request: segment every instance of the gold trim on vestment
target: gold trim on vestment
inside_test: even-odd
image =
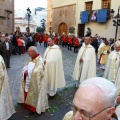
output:
[[[38,58],[33,60],[31,59],[29,60],[26,65],[28,65],[29,62],[34,62],[35,64],[35,65],[32,72],[32,76],[31,76],[29,88],[28,93],[26,98],[25,103],[31,106],[36,108],[38,101],[38,99],[41,87],[43,87],[41,85],[41,81],[44,76],[43,71],[43,65],[41,60],[40,62],[40,58]],[[25,81],[23,80],[22,86],[25,92]]]

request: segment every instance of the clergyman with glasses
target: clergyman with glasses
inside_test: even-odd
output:
[[[73,100],[73,111],[68,112],[63,119],[64,120],[120,120],[120,119],[117,114],[115,107],[116,102],[117,98],[117,93],[115,85],[111,82],[103,78],[97,77],[93,78],[91,78],[81,83],[81,84],[75,95],[74,99]]]

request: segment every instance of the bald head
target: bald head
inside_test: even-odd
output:
[[[31,46],[30,48],[29,46],[29,50],[33,51],[37,53],[38,53],[37,48],[35,46]]]
[[[35,46],[31,46],[30,48],[29,46],[28,53],[31,58],[32,58],[37,54],[38,54],[37,48]]]

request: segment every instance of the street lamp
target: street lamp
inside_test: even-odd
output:
[[[28,21],[28,33],[30,33],[30,26],[29,22],[30,22],[31,11],[29,7],[27,9]]]
[[[119,25],[120,27],[120,5],[118,8],[118,12],[116,16],[114,16],[114,12],[115,12],[112,8],[110,12],[112,18],[114,19],[113,22],[113,26],[117,26],[116,27],[115,40],[117,38],[118,28]]]

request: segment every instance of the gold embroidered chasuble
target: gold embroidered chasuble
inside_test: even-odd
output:
[[[30,81],[28,93],[25,102],[24,99],[25,83],[24,76],[22,77],[20,91],[18,101],[20,103],[25,103],[31,106],[36,108],[37,113],[40,114],[41,112],[45,112],[46,109],[48,109],[48,100],[46,88],[46,80],[44,78],[44,74],[43,61],[41,57],[39,55],[37,58],[32,60],[32,59],[29,60],[25,66],[26,66],[30,63],[28,62],[32,62],[36,64],[35,65],[33,69]]]

